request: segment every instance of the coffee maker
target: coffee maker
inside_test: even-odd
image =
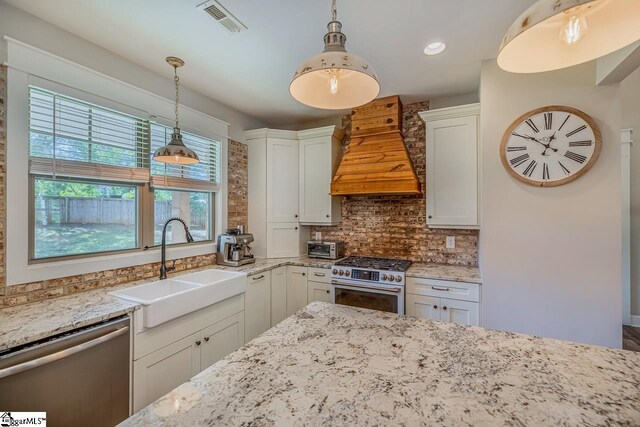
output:
[[[216,261],[218,265],[239,266],[256,262],[249,245],[254,241],[253,235],[248,233],[244,233],[243,227],[240,226],[236,229],[227,229],[225,233],[218,236],[217,241],[217,246]]]

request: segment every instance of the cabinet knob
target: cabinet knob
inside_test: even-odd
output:
[[[295,230],[298,230],[298,227],[295,227]]]
[[[196,340],[196,345],[199,346],[201,345],[201,341],[199,339],[197,342]]]
[[[296,218],[298,218],[298,215],[296,214],[293,216]]]
[[[330,292],[330,290],[326,290],[326,293],[329,294]]]
[[[428,215],[428,218],[431,219],[432,219],[432,215]]]
[[[306,273],[302,272],[304,273],[301,273],[302,276],[306,276]]]
[[[434,309],[438,309],[438,306],[436,305],[433,306]]]
[[[446,311],[448,309],[446,308],[448,307],[444,306],[441,308]]]
[[[325,216],[328,218],[330,218],[330,215],[328,214]]]
[[[206,337],[204,338],[205,342],[209,342],[210,338],[211,337]]]

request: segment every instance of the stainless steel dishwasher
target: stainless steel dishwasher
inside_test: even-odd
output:
[[[14,350],[0,356],[0,408],[4,411],[46,411],[48,426],[113,426],[129,416],[129,372],[130,350],[129,317],[116,319],[70,332],[46,341]]]

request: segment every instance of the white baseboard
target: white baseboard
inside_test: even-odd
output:
[[[640,315],[631,315],[630,318],[630,326],[636,327],[640,327]]]

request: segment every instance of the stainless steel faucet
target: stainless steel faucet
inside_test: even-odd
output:
[[[162,233],[161,256],[160,279],[167,279],[167,272],[175,269],[175,265],[170,267],[166,267],[166,231],[168,224],[173,221],[177,221],[181,223],[184,227],[187,242],[191,243],[195,241],[189,231],[188,227],[185,221],[178,217],[171,218],[164,224]]]

